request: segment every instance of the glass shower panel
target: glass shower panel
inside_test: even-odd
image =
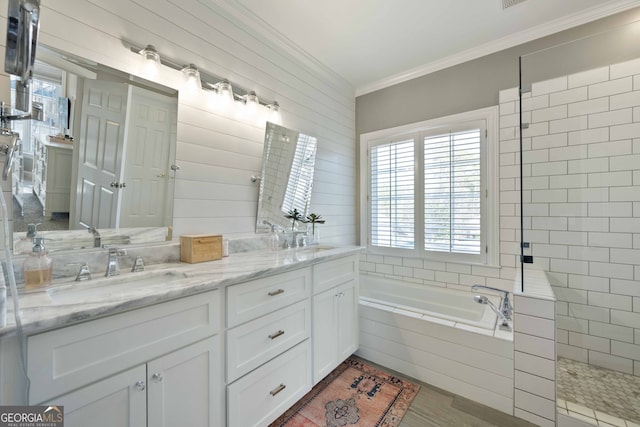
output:
[[[640,413],[635,392],[640,374],[640,136],[640,21],[520,57],[519,109],[516,113],[520,116],[519,153],[521,211],[520,216],[520,258],[524,293],[532,286],[533,270],[541,270],[551,285],[556,301],[557,398],[560,407],[564,401],[588,407],[597,418],[597,413],[640,424]]]
[[[524,291],[527,269],[544,270],[555,281],[554,286],[567,287],[569,279],[577,280],[575,276],[589,276],[589,271],[601,266],[595,262],[612,262],[605,252],[615,235],[607,223],[608,210],[625,209],[618,214],[632,214],[635,201],[636,215],[640,215],[640,171],[631,169],[619,170],[622,159],[612,157],[640,154],[640,124],[640,68],[640,62],[633,61],[640,57],[640,20],[627,25],[525,55],[520,57],[519,113],[520,117],[520,207],[520,257]],[[616,220],[612,222],[614,230],[622,223]]]

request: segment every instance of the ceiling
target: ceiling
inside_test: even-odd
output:
[[[234,0],[237,4],[277,35],[286,39],[349,82],[359,95],[462,62],[640,5],[639,0],[518,0],[514,6],[503,9],[503,0]]]

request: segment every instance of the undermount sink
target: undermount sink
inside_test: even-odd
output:
[[[147,286],[163,284],[188,277],[185,273],[174,269],[163,269],[159,270],[155,270],[131,273],[133,272],[122,273],[116,276],[95,278],[90,280],[75,282],[53,287],[47,290],[47,293],[51,299],[57,302],[73,301],[78,302],[105,297],[103,296],[118,294]]]

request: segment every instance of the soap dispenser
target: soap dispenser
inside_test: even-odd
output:
[[[272,251],[277,251],[280,247],[280,241],[279,236],[277,230],[277,225],[273,224],[275,225],[271,225],[271,231],[268,238],[269,248]]]
[[[53,265],[53,260],[49,257],[44,245],[44,238],[35,236],[32,251],[24,262],[24,276],[25,286],[27,289],[31,289],[49,285],[51,284]]]
[[[15,243],[14,250],[14,254],[25,254],[29,253],[32,249],[34,243],[34,239],[37,235],[37,226],[41,224],[27,224],[27,230],[26,235],[22,237]]]

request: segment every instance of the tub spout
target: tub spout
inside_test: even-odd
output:
[[[476,295],[474,297],[474,301],[481,304],[485,304],[489,306],[497,315],[501,320],[502,322],[500,326],[503,329],[510,330],[509,319],[499,310],[496,307],[486,296]]]

